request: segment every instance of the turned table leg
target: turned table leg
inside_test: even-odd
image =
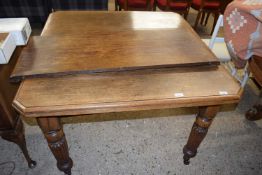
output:
[[[190,158],[192,158],[196,156],[198,147],[205,137],[208,131],[208,129],[211,124],[213,119],[216,115],[219,109],[219,106],[211,106],[207,107],[200,107],[191,131],[187,144],[184,146],[183,151],[184,155],[183,160],[184,158],[184,164],[188,165],[190,162]]]
[[[28,153],[27,147],[26,146],[26,142],[24,132],[24,127],[22,122],[20,118],[18,118],[18,119],[15,130],[14,131],[6,132],[6,134],[2,135],[2,138],[8,141],[15,143],[19,146],[23,153],[26,160],[27,160],[29,168],[34,168],[36,166],[36,162],[31,159]]]
[[[72,160],[69,156],[69,154],[67,142],[62,128],[62,124],[60,122],[59,118],[55,117],[48,117],[44,118],[37,118],[38,125],[39,125],[48,143],[48,145],[51,150],[57,161],[57,165],[58,169],[68,175],[71,175],[71,169],[73,165],[73,161]]]

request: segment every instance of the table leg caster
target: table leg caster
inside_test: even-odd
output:
[[[184,161],[184,165],[189,165],[190,163],[189,158],[188,158],[185,156],[183,157]]]
[[[189,165],[190,163],[190,158],[192,158],[196,156],[197,152],[198,151],[193,151],[189,149],[185,146],[183,149],[184,156],[183,157],[184,163],[185,165]]]
[[[62,161],[57,163],[57,166],[60,171],[64,172],[65,175],[71,175],[71,169],[73,165],[73,162],[71,158],[70,158],[66,161]]]
[[[64,171],[65,175],[71,175],[71,169],[70,171],[65,171],[65,173]]]
[[[35,168],[37,164],[37,162],[32,160],[29,162],[28,163],[28,167],[31,169]]]

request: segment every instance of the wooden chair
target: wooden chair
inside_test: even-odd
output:
[[[115,0],[115,10],[117,11],[121,11],[123,9],[126,11],[131,10],[148,11],[152,11],[153,9],[154,0]]]
[[[156,8],[156,6],[160,9],[164,11],[171,11],[176,12],[182,15],[184,15],[184,18],[187,19],[188,13],[191,5],[191,1],[193,0],[156,0],[154,6],[154,11]]]
[[[249,69],[258,85],[261,87],[262,87],[262,57],[257,56],[253,56],[249,61]],[[250,109],[246,112],[246,117],[247,119],[252,121],[262,119],[262,90],[260,93],[260,98],[258,102]]]
[[[211,33],[212,34],[213,32],[217,21],[220,13],[221,13],[221,4],[220,0],[192,0],[192,2],[191,7],[196,10],[198,11],[197,17],[194,25],[194,29],[196,29],[198,25],[201,16],[201,21],[202,25],[205,18],[205,14],[207,14],[207,15],[205,23],[206,24],[208,19],[210,15],[210,14],[214,14],[214,21]]]

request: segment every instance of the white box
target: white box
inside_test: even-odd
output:
[[[0,33],[11,33],[13,37],[15,40],[17,46],[24,45],[26,45],[32,31],[29,21],[27,18],[1,18],[0,21]]]
[[[10,33],[0,33],[0,64],[7,64],[9,61],[16,47],[16,45],[15,41],[13,37]]]

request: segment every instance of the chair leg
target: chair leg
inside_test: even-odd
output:
[[[118,11],[119,10],[117,0],[115,0],[115,11]]]
[[[188,15],[189,11],[188,9],[187,11],[185,11],[184,15],[184,19],[187,20]]]
[[[194,25],[194,27],[195,31],[197,28],[198,23],[201,15],[202,13],[202,11],[199,11]]]
[[[213,27],[212,28],[211,35],[212,35],[216,25],[219,15],[219,13],[215,13]]]
[[[151,6],[150,0],[147,0],[146,3],[146,11],[152,11],[152,9],[155,8]]]
[[[157,5],[155,0],[153,3],[153,11],[156,11],[156,7]]]
[[[206,26],[209,18],[210,16],[210,11],[207,15],[205,22],[204,26],[205,25]]]
[[[201,20],[200,24],[203,25],[205,17],[205,14],[207,13],[203,12],[202,11]]]

